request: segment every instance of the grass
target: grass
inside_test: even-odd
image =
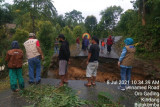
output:
[[[27,107],[79,107],[83,106],[88,107],[86,106],[99,107],[121,107],[118,105],[113,103],[112,101],[105,97],[98,97],[98,100],[96,101],[88,101],[80,99],[76,94],[77,93],[70,88],[66,86],[58,88],[55,87],[50,85],[32,85],[24,90],[20,91],[21,96],[25,97],[28,101],[32,103],[33,104]]]
[[[141,59],[146,60],[153,60],[160,59],[160,54],[159,56],[160,53],[156,52],[158,53],[152,53],[150,52],[146,53],[148,52],[145,52],[141,53],[137,53],[136,56]]]
[[[79,99],[79,98],[71,88],[64,86],[66,87],[55,88],[54,86],[46,85],[38,85],[36,86],[34,85],[20,92],[20,94],[28,99],[30,100],[28,101],[32,101],[33,105],[30,106],[43,107],[76,107],[74,106],[78,107],[82,105],[86,105],[87,103],[87,101]]]
[[[2,91],[9,88],[10,86],[10,84],[9,77],[4,78],[6,79],[0,80],[0,91]]]
[[[6,75],[8,75],[7,77],[4,77],[4,75],[1,75],[0,78],[3,78],[3,79],[0,79],[0,91],[6,90],[5,89],[9,89],[10,88],[10,79],[9,79],[9,75],[8,75],[10,73],[6,72],[7,74]],[[23,66],[23,78],[27,74],[28,71],[28,65],[25,65]],[[4,78],[3,78],[4,77]]]

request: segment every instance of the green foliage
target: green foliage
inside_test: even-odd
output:
[[[1,77],[0,82],[0,91],[3,91],[9,88],[10,87],[10,83],[9,76],[7,77],[6,78],[1,76],[1,74],[0,72],[0,77]]]
[[[9,23],[13,21],[13,16],[11,15],[13,15],[10,9],[10,5],[6,4],[2,6],[0,4],[0,30],[2,26],[2,25],[6,23]]]
[[[131,37],[134,39],[135,43],[139,43],[139,45],[137,47],[137,55],[138,55],[142,58],[143,56],[148,59],[151,58],[154,56],[158,57],[157,56],[156,54],[160,52],[160,20],[160,16],[159,12],[160,10],[159,6],[160,2],[159,0],[146,0],[145,7],[145,12],[146,10],[145,16],[141,14],[143,14],[142,8],[143,10],[143,2],[139,0],[136,0],[133,5],[134,5],[135,9],[133,10],[128,10],[124,13],[122,14],[119,22],[117,26],[117,31],[118,31],[120,35],[124,35],[126,37]],[[142,19],[145,19],[145,25],[142,24]],[[146,18],[143,18],[144,17]]]
[[[70,12],[65,13],[65,19],[66,25],[70,27],[70,28],[75,26],[80,23],[82,23],[82,22],[84,18],[82,15],[82,12],[75,10],[73,10]]]
[[[111,34],[111,36],[114,32],[115,30],[116,32],[115,28],[117,24],[119,16],[120,16],[123,10],[120,6],[111,6],[101,12],[100,15],[102,16],[100,21],[97,25],[97,22],[94,20],[90,20],[90,22],[88,21],[90,24],[88,24],[86,23],[87,19],[85,21],[85,26],[88,32],[91,32],[92,35],[95,35],[100,38],[105,38],[109,35]],[[92,26],[91,22],[92,24],[93,22],[93,28]]]
[[[52,24],[48,21],[43,21],[45,22],[41,22],[39,26],[38,38],[40,42],[42,49],[46,57],[48,54],[48,53],[52,47],[53,45],[52,46],[54,38],[53,32],[53,28]]]
[[[87,102],[83,100],[80,100],[79,97],[76,96],[74,91],[71,88],[67,87],[55,88],[54,86],[44,85],[33,86],[35,85],[32,86],[20,92],[22,96],[23,96],[34,102],[35,102],[33,106],[42,107],[52,107],[50,106],[55,107],[75,107],[75,106],[77,107],[83,105],[85,105]]]
[[[110,93],[106,92],[100,92],[98,95],[98,101],[94,102],[94,104],[95,102],[94,107],[122,107],[122,105],[120,105],[120,102],[114,103],[112,102],[114,98],[113,97]]]
[[[13,41],[18,41],[19,45],[21,49],[24,49],[23,43],[27,40],[29,36],[28,37],[29,33],[28,32],[22,29],[16,29],[16,33],[13,35],[12,40]]]
[[[80,36],[81,37],[84,32],[83,31],[82,27],[81,26],[77,26],[73,29],[73,33],[75,36],[76,37]]]
[[[120,6],[111,6],[109,7],[103,11],[101,12],[102,18],[101,19],[101,23],[105,30],[106,29],[113,29],[116,25],[116,21],[117,23],[118,18],[121,14],[123,10]]]
[[[75,43],[75,36],[74,36],[72,31],[71,30],[67,25],[66,27],[64,27],[61,33],[65,35],[63,36],[65,36],[67,41],[71,44]]]
[[[14,2],[13,9],[14,7],[15,17],[18,17],[14,19],[18,19],[15,21],[22,26],[19,26],[23,28],[23,25],[30,23],[31,27],[27,27],[30,28],[29,31],[30,32],[34,32],[34,33],[36,32],[38,28],[36,27],[39,27],[35,24],[37,24],[37,19],[38,21],[39,17],[43,18],[43,20],[47,20],[51,21],[57,16],[57,12],[56,9],[53,4],[51,0],[27,0],[23,1],[19,0],[15,0]],[[28,15],[27,18],[24,16]],[[27,20],[29,21],[26,21]]]
[[[57,33],[55,35],[58,37],[58,36],[61,32],[62,31],[62,27],[57,23],[55,27],[54,26],[55,30],[54,28],[55,31],[53,31]]]
[[[66,86],[58,88],[53,87],[55,86],[45,85],[38,85],[38,86],[33,85],[21,91],[20,92],[21,96],[22,96],[28,99],[29,101],[30,102],[34,104],[29,106],[30,107],[64,107],[78,107],[82,106],[100,107],[122,107],[122,106],[116,103],[113,103],[110,98],[110,94],[103,92],[99,93],[98,100],[96,101],[88,101],[80,99],[76,94],[76,92],[70,88]]]
[[[7,64],[5,60],[6,54],[8,50],[9,48],[10,50],[11,45],[10,41],[7,37],[7,36],[5,32],[5,28],[3,26],[0,30],[0,66],[5,66],[5,69],[4,70],[0,72],[0,78],[4,78],[8,75],[7,68]]]
[[[4,2],[4,0],[0,0],[0,2]]]
[[[65,20],[63,16],[64,15],[58,15],[55,19],[56,24],[57,22],[56,27],[57,25],[58,23],[60,27],[65,27]]]
[[[97,21],[97,20],[95,16],[91,15],[92,16],[87,16],[87,18],[85,20],[85,25],[87,32],[91,34],[92,36],[94,32],[95,29],[96,31]]]
[[[43,68],[43,72],[41,73],[44,73],[48,71],[52,57],[53,53],[53,47],[54,41],[57,36],[56,32],[54,28],[51,23],[52,22],[46,21],[43,21],[39,22],[39,27],[38,38],[40,42],[41,47],[44,54],[44,58],[45,56],[43,63],[42,61]]]
[[[43,71],[42,70],[42,75],[44,78],[48,77],[48,73],[47,75],[50,65],[50,63],[51,63],[54,52],[53,48],[48,51],[46,52],[48,52],[46,56],[45,54],[44,61],[42,61]]]
[[[128,10],[124,13],[122,14],[119,22],[118,25],[117,24],[119,30],[122,31],[123,31],[124,34],[127,35],[131,32],[132,32],[132,31],[135,27],[135,22],[139,21],[138,20],[138,16],[137,11],[131,10],[132,9]]]

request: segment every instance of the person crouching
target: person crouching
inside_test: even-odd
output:
[[[19,91],[17,84],[17,80],[18,80],[19,86],[20,89],[24,89],[24,80],[22,75],[22,71],[23,57],[23,51],[20,49],[19,48],[18,42],[17,41],[13,41],[11,45],[12,49],[7,52],[6,59],[5,59],[8,63],[9,72],[10,82],[11,87],[12,91],[16,92]]]

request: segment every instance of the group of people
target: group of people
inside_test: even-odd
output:
[[[36,39],[36,35],[34,33],[30,33],[29,35],[29,39],[24,43],[24,46],[25,48],[28,61],[29,77],[29,84],[39,84],[41,81],[41,60],[45,59],[44,58],[44,56],[42,50],[41,50],[39,41]],[[8,63],[9,73],[11,89],[15,92],[19,91],[19,89],[24,89],[25,86],[24,81],[22,74],[23,71],[22,70],[24,55],[22,50],[21,50],[17,41],[13,41],[11,45],[11,49],[7,52],[6,59],[6,60]],[[34,70],[36,70],[36,80],[34,74]],[[19,88],[18,87],[17,83],[17,79],[18,80]]]
[[[114,42],[114,37],[113,39],[111,35],[107,38],[107,42],[105,44],[104,38],[101,42],[101,53],[104,53],[105,46],[107,46],[107,53],[110,54],[111,52],[111,48]]]
[[[44,58],[44,56],[42,50],[41,50],[39,41],[36,39],[36,35],[33,33],[29,33],[29,38],[24,44],[28,61],[29,77],[29,84],[39,84],[41,81],[41,62]],[[24,80],[22,75],[23,57],[24,57],[23,52],[19,47],[18,43],[17,41],[13,41],[11,45],[11,49],[7,52],[6,59],[7,63],[8,61],[9,75],[10,79],[11,89],[15,92],[19,91],[19,88],[22,89],[24,88]],[[121,81],[127,81],[127,85],[123,82],[122,83],[120,87],[121,90],[125,90],[128,85],[129,87],[129,82],[131,78],[131,72],[133,60],[134,58],[135,48],[133,44],[133,40],[132,38],[128,38],[124,41],[126,46],[124,47],[121,55],[118,62],[118,65],[121,69]],[[71,63],[70,60],[70,53],[69,44],[64,35],[60,34],[56,39],[55,46],[55,50],[58,54],[59,60],[59,74],[61,78],[61,80],[59,86],[63,86],[63,85],[68,83],[67,69],[69,64]],[[88,80],[88,82],[84,85],[87,87],[94,86],[96,85],[95,80],[96,82],[97,71],[99,63],[98,61],[99,57],[100,49],[99,44],[99,40],[97,37],[93,36],[91,40],[91,45],[89,49],[88,50],[87,66],[86,71],[86,76]],[[85,37],[82,42],[82,49],[86,49],[88,48],[89,40]],[[108,39],[107,38],[107,43],[111,45],[113,44],[113,41],[110,35]],[[36,76],[34,76],[34,70],[36,70]],[[76,40],[78,44],[79,42],[80,44],[80,40]],[[59,49],[57,45],[61,44]],[[18,80],[19,87],[18,89],[17,81]],[[103,45],[105,45],[104,41],[102,41]],[[110,45],[109,48],[110,50]]]
[[[107,42],[104,41],[104,38],[101,42],[100,47],[101,53],[104,53],[104,50],[107,45],[107,53],[110,54],[111,52],[111,48],[114,42],[114,37],[113,39],[111,35],[107,38]],[[82,49],[86,54],[89,49],[90,43],[90,42],[88,38],[86,37],[88,36],[85,36],[82,41]],[[80,49],[80,37],[78,36],[76,40],[77,50],[78,52]],[[99,45],[99,42],[98,43]]]

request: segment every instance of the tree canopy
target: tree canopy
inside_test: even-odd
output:
[[[92,16],[87,16],[87,18],[85,20],[85,25],[87,32],[93,35],[94,30],[96,30],[97,22],[97,20],[95,16],[91,15]]]

